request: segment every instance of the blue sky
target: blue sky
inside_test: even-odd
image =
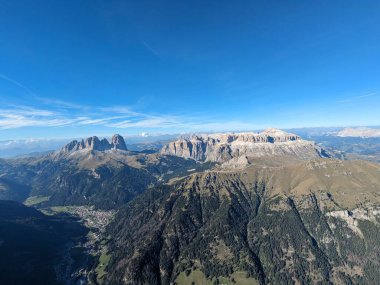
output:
[[[380,91],[380,1],[338,1],[204,1],[199,0],[185,1],[104,1],[45,0],[19,1],[0,1],[0,139],[76,137],[91,135],[107,135],[117,132],[123,134],[243,130],[261,129],[270,126],[282,128],[324,126],[380,125]]]

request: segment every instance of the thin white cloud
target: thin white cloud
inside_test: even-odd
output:
[[[52,110],[41,109],[25,106],[18,106],[11,105],[8,109],[4,108],[0,108],[0,115],[14,114],[25,116],[39,116],[44,117],[51,116],[55,115],[55,112],[51,111]]]
[[[118,129],[129,129],[127,128],[141,129],[141,131],[154,129],[158,130],[163,129],[167,130],[171,128],[173,132],[182,131],[220,131],[228,129],[249,129],[251,125],[243,122],[220,122],[203,117],[195,116],[176,116],[169,114],[153,114],[138,112],[129,106],[86,106],[75,103],[57,99],[38,96],[22,83],[3,74],[0,74],[0,79],[8,82],[22,89],[28,95],[24,99],[25,105],[17,105],[10,103],[8,105],[0,107],[0,130],[21,128],[36,127],[44,128],[66,126],[100,126]],[[155,55],[160,56],[150,45],[143,41],[142,44]]]
[[[183,127],[184,125],[180,120],[169,117],[164,117],[166,116],[159,117],[157,116],[153,117],[147,116],[146,118],[142,118],[131,120],[126,120],[119,122],[109,124],[110,127],[123,128],[162,128]]]
[[[56,107],[58,107],[70,109],[87,109],[87,106],[85,106],[78,104],[62,100],[52,99],[35,95],[36,96],[34,96],[36,100],[48,105],[52,105]]]
[[[12,114],[8,112],[7,114],[0,114],[0,129],[12,129],[26,127],[54,127],[71,125],[76,124],[82,120],[78,118],[60,118],[48,117],[44,116],[42,117],[28,116],[17,114]]]
[[[79,104],[66,101],[38,96],[22,83],[3,74],[0,74],[0,79],[8,82],[22,89],[28,95],[23,100],[27,102],[23,105],[17,105],[11,102],[7,105],[0,107],[0,130],[33,127],[40,127],[42,128],[64,126],[82,126],[89,125],[123,129],[130,128],[153,129],[184,128],[189,126],[186,122],[190,118],[173,116],[166,114],[160,115],[137,112],[129,106],[84,106]],[[149,47],[145,41],[144,44],[149,50]]]
[[[46,127],[69,126],[100,125],[108,127],[124,129],[127,128],[166,128],[183,126],[182,119],[166,115],[152,115],[134,111],[129,107],[125,106],[111,107],[89,107],[84,110],[79,110],[75,107],[71,109],[69,108],[70,104],[66,104],[66,109],[62,110],[60,102],[58,105],[49,104],[51,110],[26,106],[17,106],[11,104],[0,109],[0,129],[10,129],[26,127]],[[54,100],[49,101],[53,102]]]
[[[16,80],[13,79],[3,74],[0,74],[0,79],[1,79],[10,83],[13,85],[14,85],[20,88],[28,93],[28,94],[35,95],[31,90]]]
[[[361,98],[372,97],[376,95],[378,95],[378,93],[374,92],[366,94],[362,95],[356,97],[359,98]]]
[[[132,116],[141,116],[142,114],[138,112],[134,111],[129,107],[125,106],[112,106],[110,107],[102,107],[96,108],[98,111],[107,113],[116,114],[114,113],[120,114]]]
[[[119,119],[125,118],[125,116],[110,116],[112,117],[108,117],[96,119],[85,118],[85,119],[79,121],[78,124],[79,125],[103,125],[112,121]]]
[[[142,40],[141,42],[144,47],[150,52],[157,57],[161,58],[159,57],[161,57],[159,53],[153,48],[151,47],[153,46],[149,45],[146,41]]]
[[[341,100],[337,100],[336,103],[348,103],[352,102],[365,98],[377,96],[380,94],[377,92],[369,92],[371,93],[367,93],[360,95],[351,97],[342,99]]]

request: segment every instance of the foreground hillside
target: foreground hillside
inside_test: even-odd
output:
[[[62,280],[58,280],[57,275],[65,276],[65,271],[68,265],[63,258],[67,245],[73,243],[77,240],[83,238],[87,231],[73,219],[66,217],[47,216],[34,209],[12,201],[0,201],[0,284],[15,285],[23,284],[40,285],[64,284],[66,277]],[[86,258],[83,253],[82,259]]]
[[[347,162],[323,159],[282,167],[252,167],[239,171],[214,171],[192,175],[178,183],[150,190],[131,202],[118,216],[109,231],[115,237],[111,249],[112,257],[109,266],[107,284],[203,284],[215,282],[228,284],[379,284],[380,276],[377,270],[380,251],[379,236],[380,192],[380,166],[365,162]]]

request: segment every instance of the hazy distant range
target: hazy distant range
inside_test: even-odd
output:
[[[14,140],[10,140],[0,141],[0,157],[5,158],[23,156],[35,156],[43,154],[59,149],[66,144],[75,139],[79,140],[82,138],[66,138],[64,139],[34,139]],[[156,135],[140,134],[142,135],[129,136],[125,136],[127,146],[129,150],[133,150],[137,151],[157,149],[161,148],[163,144],[178,137],[178,134],[172,135],[167,134],[161,135],[163,134]]]
[[[364,142],[368,141],[369,142],[380,140],[380,126],[374,127],[357,127],[353,128],[349,127],[332,127],[328,128],[324,127],[312,128],[287,129],[287,131],[294,133],[303,137],[306,139],[311,139],[319,143],[326,143],[326,139],[336,141],[345,138],[349,138],[353,139],[357,138]],[[18,140],[10,140],[0,141],[0,157],[34,156],[46,153],[59,149],[64,145],[73,140],[73,138],[55,139],[35,139]],[[183,134],[149,134],[145,133],[138,135],[128,135],[126,136],[121,133],[125,137],[127,146],[129,150],[141,151],[144,150],[155,150],[159,149],[167,142],[174,139]]]

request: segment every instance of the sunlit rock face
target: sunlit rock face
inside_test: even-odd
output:
[[[96,136],[91,137],[77,141],[79,140],[74,140],[69,143],[62,148],[57,154],[63,155],[72,153],[77,151],[86,150],[104,151],[109,150],[127,150],[126,143],[121,135],[115,134],[112,138],[110,143],[106,138],[101,140]]]
[[[295,134],[287,133],[281,130],[271,128],[259,133],[248,132],[246,133],[227,133],[217,134],[195,135],[185,138],[181,138],[164,146],[161,152],[162,154],[171,155],[194,159],[200,161],[225,162],[233,158],[242,156],[253,157],[276,156],[285,156],[290,155],[302,159],[307,159],[321,157],[325,156],[322,149],[314,144],[314,142],[304,140]]]
[[[113,149],[126,150],[127,150],[127,147],[125,142],[122,136],[118,134],[114,134],[112,138],[111,143]]]

